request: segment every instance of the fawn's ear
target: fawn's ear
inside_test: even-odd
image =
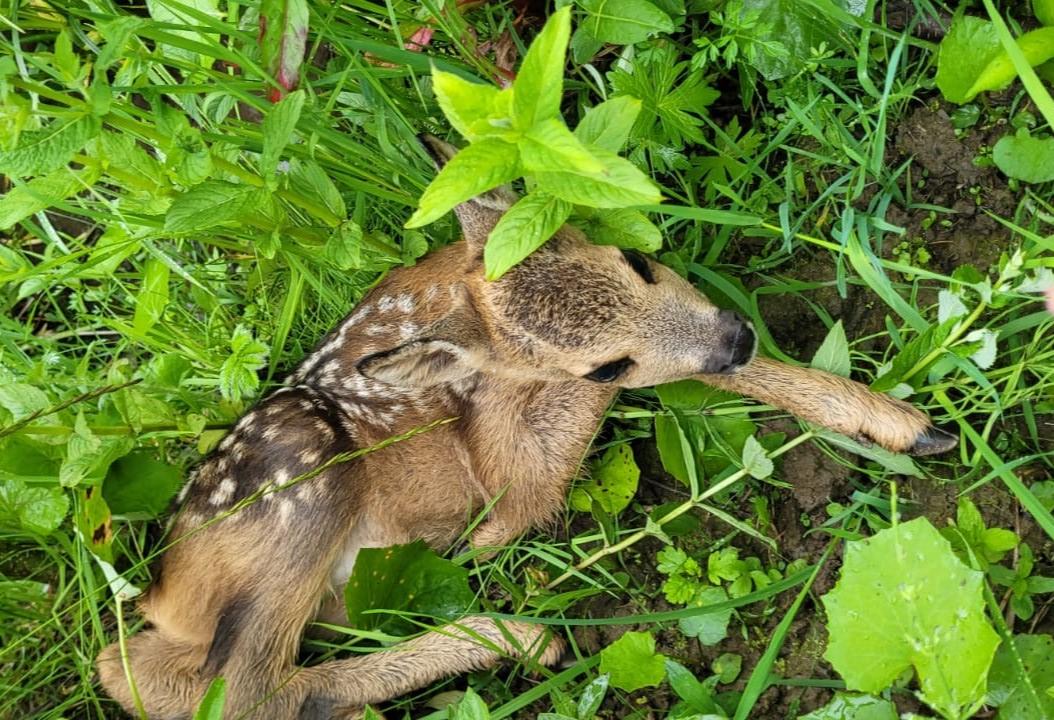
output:
[[[443,318],[422,330],[417,337],[391,349],[372,354],[359,361],[357,370],[365,376],[397,387],[422,388],[457,381],[475,373],[485,364],[488,357],[486,338],[480,319],[471,307],[460,305]]]
[[[508,185],[502,185],[479,195],[456,206],[453,210],[459,221],[470,252],[473,257],[481,256],[487,238],[500,218],[518,199],[516,194]],[[432,158],[437,168],[441,170],[457,153],[457,148],[427,133],[422,133],[418,137],[424,148]]]

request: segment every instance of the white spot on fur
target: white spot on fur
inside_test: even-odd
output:
[[[384,312],[389,312],[396,306],[396,300],[391,296],[385,295],[379,299],[377,306],[379,311]]]
[[[218,484],[216,488],[209,496],[209,503],[213,505],[223,505],[229,502],[233,495],[236,489],[236,484],[233,479],[226,477]]]
[[[424,296],[425,302],[431,302],[435,298],[439,291],[439,286],[433,284],[428,287],[425,292]]]
[[[327,441],[332,440],[334,434],[329,424],[323,420],[319,419],[315,419],[313,424],[314,429]]]
[[[298,456],[301,462],[312,468],[316,466],[321,459],[321,452],[314,449],[307,449],[300,452]]]
[[[177,503],[182,504],[186,499],[190,491],[191,487],[193,483],[193,479],[188,479],[183,486],[180,491],[177,497]]]
[[[266,428],[262,434],[264,440],[271,442],[277,439],[283,432],[283,428],[278,425],[271,425]]]
[[[280,523],[287,524],[293,513],[294,509],[294,501],[289,498],[281,498],[277,504],[277,511]]]
[[[231,456],[235,462],[243,462],[247,450],[247,445],[241,442],[237,442],[231,449]]]
[[[398,333],[399,332],[400,339],[407,340],[414,336],[419,331],[419,327],[417,324],[410,322],[404,322],[399,325]]]
[[[403,293],[398,296],[395,304],[398,310],[404,314],[408,314],[414,311],[415,307],[415,302],[413,296],[408,293]]]
[[[391,326],[374,324],[366,328],[365,333],[372,337],[380,336],[391,332]]]

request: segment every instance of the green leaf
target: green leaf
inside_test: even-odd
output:
[[[637,211],[628,209],[606,209],[590,213],[586,219],[575,223],[589,238],[594,244],[609,245],[650,253],[658,251],[661,247],[663,238],[660,230],[643,214]]]
[[[1054,180],[1054,137],[1031,137],[1026,128],[1020,128],[1015,135],[1005,135],[994,145],[992,158],[997,167],[1007,176],[1030,183],[1039,183]]]
[[[727,637],[727,627],[732,615],[732,608],[726,608],[719,611],[696,615],[679,620],[679,628],[684,635],[698,639],[701,644],[708,646],[715,645]],[[728,601],[728,593],[721,587],[705,587],[698,594],[691,604],[692,607],[704,607]]]
[[[253,394],[260,385],[260,379],[255,374],[267,363],[268,347],[258,340],[254,339],[250,330],[243,325],[234,328],[234,334],[231,338],[231,353],[220,367],[220,394],[228,400],[240,400]]]
[[[984,700],[987,673],[999,640],[986,617],[982,592],[984,574],[966,567],[927,519],[919,518],[882,531],[870,538],[847,543],[845,559],[839,582],[833,590],[821,598],[827,611],[830,638],[825,657],[846,681],[847,688],[872,693],[884,690],[903,672],[913,666],[918,673],[922,699],[947,718],[970,715]]]
[[[640,472],[633,455],[632,450],[628,444],[620,444],[607,449],[599,461],[594,464],[590,478],[582,487],[597,504],[606,512],[613,515],[618,514],[628,506],[637,491]]]
[[[998,720],[1015,720],[1027,718],[1037,720],[1051,720],[1054,716],[1054,695],[1050,692],[1054,685],[1054,639],[1049,635],[1014,635],[1010,643],[1004,642],[996,653],[989,676],[988,702],[999,707]]]
[[[625,144],[632,128],[641,110],[642,104],[639,99],[626,95],[622,95],[607,100],[588,110],[573,133],[583,144],[596,146],[615,153],[619,152]]]
[[[655,653],[655,639],[650,632],[631,632],[624,633],[619,639],[600,651],[600,673],[609,673],[611,686],[630,692],[645,687],[653,687],[659,685],[665,677],[665,656]]]
[[[814,368],[822,370],[844,377],[849,377],[851,370],[851,362],[848,342],[841,319],[832,326],[823,342],[814,355],[810,364]]]
[[[182,473],[178,468],[157,459],[153,451],[138,450],[116,460],[111,466],[103,484],[103,496],[112,513],[121,515],[142,514],[152,518],[163,514],[183,483]]]
[[[692,672],[676,661],[666,659],[667,678],[671,688],[680,699],[684,701],[693,712],[708,715],[714,715],[724,718],[724,714],[716,703],[714,698],[713,687],[699,681]]]
[[[345,203],[339,190],[323,169],[313,160],[297,160],[292,162],[291,180],[295,187],[308,198],[317,200],[338,218],[345,218],[347,214]]]
[[[999,55],[1002,49],[994,26],[989,22],[975,16],[961,15],[954,19],[948,32],[940,43],[936,79],[936,85],[947,100],[960,104],[965,103],[972,99],[971,88],[991,60]]]
[[[825,706],[799,718],[799,720],[899,720],[895,705],[890,701],[870,695],[864,695],[841,692],[836,692],[834,698]]]
[[[331,235],[325,247],[325,258],[339,270],[357,269],[362,267],[362,245],[364,236],[361,226],[352,220],[346,220]]]
[[[9,383],[0,386],[0,406],[10,413],[12,423],[17,422],[35,413],[47,410],[51,404],[48,395],[38,387],[25,383]]]
[[[570,35],[570,6],[565,6],[552,15],[529,48],[513,85],[513,118],[515,126],[525,131],[545,119],[558,117],[560,111],[566,50]]]
[[[188,191],[175,198],[165,217],[165,230],[174,233],[194,233],[223,224],[234,222],[241,218],[254,198],[254,189],[251,185],[238,184],[220,180],[210,180],[196,185]]]
[[[97,181],[99,173],[96,167],[88,167],[75,170],[65,167],[61,167],[51,173],[31,180],[27,183],[14,186],[0,198],[0,230],[5,230],[28,217],[70,197],[78,192],[89,188]]]
[[[1032,0],[1033,9],[1035,17],[1043,26],[1054,26],[1054,0]]]
[[[260,163],[261,175],[270,187],[276,185],[275,175],[281,154],[291,139],[302,111],[305,99],[304,90],[297,90],[284,98],[268,111],[262,123],[263,145]]]
[[[216,677],[210,684],[195,712],[192,720],[222,720],[226,694],[226,685],[224,677]]]
[[[1017,71],[1008,53],[1003,48],[989,60],[966,93],[967,99],[971,99],[980,92],[1005,88],[1017,77]],[[1039,65],[1054,57],[1054,28],[1047,27],[1031,31],[1017,38],[1016,42],[1030,66]]]
[[[456,706],[451,712],[450,716],[451,720],[489,720],[490,714],[488,709],[485,703],[479,695],[470,687],[469,687]]]
[[[501,218],[491,232],[484,249],[484,260],[487,280],[496,280],[546,242],[564,223],[570,215],[572,207],[569,203],[541,191],[536,190],[517,201]]]
[[[193,29],[201,27],[200,20],[184,10],[184,7],[212,16],[217,19],[221,17],[217,0],[147,0],[146,5],[150,16],[158,22],[190,28],[185,30],[165,29],[165,32],[199,44],[208,45],[215,42],[209,34]],[[199,59],[196,51],[170,44],[160,44],[163,54],[196,63]]]
[[[548,118],[538,122],[524,134],[519,146],[521,162],[525,172],[532,173],[564,170],[589,174],[602,172],[605,167],[558,118]]]
[[[156,258],[150,258],[146,264],[140,289],[136,297],[133,325],[133,331],[136,336],[144,338],[161,317],[169,301],[169,285],[170,269],[167,264]]]
[[[67,453],[60,466],[59,477],[60,484],[65,487],[73,487],[83,484],[98,485],[102,482],[113,462],[129,453],[135,445],[130,438],[109,436],[99,437],[93,434],[81,413],[74,424],[75,431],[67,440]]]
[[[269,73],[277,82],[281,88],[287,91],[292,90],[299,84],[300,70],[305,55],[309,18],[309,11],[307,0],[262,0],[259,11],[263,31],[260,40],[260,49],[264,65]],[[277,100],[282,93],[273,91],[270,95],[272,100]]]
[[[366,629],[380,629],[392,633],[410,633],[418,626],[391,614],[367,612],[373,610],[387,610],[425,615],[430,619],[456,619],[475,607],[475,596],[468,583],[468,570],[436,555],[422,540],[413,543],[385,548],[363,548],[358,554],[352,574],[345,588],[345,601],[351,626]]]
[[[735,681],[738,677],[742,669],[742,656],[734,653],[724,653],[716,658],[712,664],[711,669],[718,677],[720,684],[729,684]]]
[[[609,683],[609,675],[601,675],[592,681],[582,690],[577,708],[577,718],[580,720],[589,720],[595,716],[606,695]]]
[[[769,477],[773,470],[773,461],[768,457],[764,448],[753,434],[745,440],[742,457],[743,469],[756,479],[763,479]]]
[[[34,533],[46,535],[57,529],[67,515],[69,508],[69,499],[61,489],[56,487],[29,487],[22,480],[14,479],[0,480],[0,524]]]
[[[653,4],[644,0],[579,0],[579,5],[588,15],[583,24],[591,36],[603,42],[622,45],[635,44],[659,32],[668,33],[674,31],[674,24],[669,16]]]
[[[8,151],[0,150],[0,174],[20,176],[47,174],[69,162],[74,154],[100,132],[101,124],[98,118],[91,116],[80,116],[67,121],[54,121],[46,127],[40,130],[22,133],[15,148]]]
[[[471,82],[453,73],[446,72],[433,67],[432,73],[433,89],[440,107],[446,117],[457,131],[468,140],[475,140],[477,135],[471,128],[475,123],[486,120],[495,112],[495,104],[500,91],[492,85]]]
[[[431,223],[458,205],[500,185],[507,183],[520,176],[521,171],[517,146],[495,138],[484,138],[460,150],[441,170],[425,190],[419,201],[419,207],[404,226],[410,228],[418,227]]]
[[[598,208],[615,208],[638,205],[648,205],[658,203],[662,198],[658,188],[648,177],[629,161],[600,148],[593,147],[593,155],[604,164],[604,171],[586,174],[569,169],[547,172],[536,172],[534,176],[539,188],[573,203]]]

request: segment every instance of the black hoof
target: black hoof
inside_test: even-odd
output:
[[[908,454],[915,456],[924,456],[942,453],[952,450],[958,443],[957,436],[936,427],[930,427],[919,434],[916,438],[914,445],[908,450]]]

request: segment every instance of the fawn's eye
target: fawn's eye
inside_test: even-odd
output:
[[[641,254],[637,252],[629,250],[622,250],[623,257],[636,273],[649,284],[655,284],[656,282],[648,260]]]
[[[609,383],[615,381],[625,373],[635,362],[631,359],[627,357],[607,363],[598,367],[583,377],[586,379],[600,383]]]

